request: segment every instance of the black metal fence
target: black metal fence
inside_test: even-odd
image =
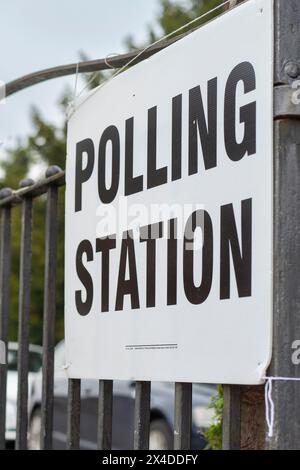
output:
[[[0,193],[1,231],[0,266],[0,339],[7,345],[8,335],[10,300],[11,252],[11,219],[13,207],[22,205],[22,219],[20,257],[18,351],[18,383],[17,408],[16,449],[26,449],[28,440],[28,428],[30,417],[28,413],[28,369],[30,314],[30,294],[32,263],[32,210],[35,199],[43,195],[47,197],[45,220],[45,262],[44,285],[43,342],[42,392],[41,415],[41,434],[40,439],[41,449],[51,449],[53,438],[54,390],[54,365],[56,298],[57,239],[58,231],[58,196],[59,188],[65,185],[65,173],[53,165],[47,170],[45,179],[36,183],[28,179],[21,182],[19,190],[3,189]],[[184,383],[176,383],[175,390],[174,449],[190,449],[191,441],[192,411],[192,384]],[[149,448],[150,410],[151,382],[137,382],[135,388],[134,449],[145,450]],[[99,450],[111,450],[112,436],[113,381],[100,380],[99,385],[97,441]],[[80,435],[81,381],[70,379],[68,386],[67,432],[66,448],[71,449],[80,449]],[[5,448],[7,365],[0,365],[0,450]]]
[[[19,295],[18,362],[17,426],[16,431],[16,449],[26,449],[29,419],[28,412],[28,369],[29,347],[30,309],[30,300],[32,244],[32,208],[35,198],[46,194],[47,202],[45,218],[46,228],[45,252],[44,295],[43,339],[43,369],[42,402],[41,412],[42,416],[41,445],[43,449],[52,448],[53,407],[53,387],[55,332],[56,257],[57,245],[58,195],[59,187],[65,184],[64,172],[57,167],[52,167],[47,170],[45,179],[36,183],[30,180],[25,180],[21,182],[19,190],[3,189],[0,193],[1,227],[0,272],[1,289],[0,294],[0,338],[7,345],[8,339],[10,300],[11,250],[11,218],[13,208],[18,205],[22,205],[22,218],[20,260]],[[7,373],[7,365],[0,365],[0,449],[5,449],[6,405]]]

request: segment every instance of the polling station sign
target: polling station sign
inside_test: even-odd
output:
[[[119,75],[77,103],[68,125],[65,268],[65,327],[68,373],[70,378],[80,378],[258,384],[265,374],[271,354],[272,318],[272,64],[273,51],[272,2],[252,0],[211,22],[154,56]]]

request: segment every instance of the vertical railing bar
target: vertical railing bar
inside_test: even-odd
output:
[[[29,329],[30,307],[31,268],[32,246],[31,247],[32,233],[32,198],[26,196],[22,203],[22,220],[21,239],[20,262],[20,276],[19,299],[19,319],[18,342],[18,382],[17,405],[16,449],[21,450],[25,450],[27,446],[28,418],[28,375],[29,353]]]
[[[141,381],[136,382],[135,395],[135,407],[134,430],[134,450],[148,450],[149,448],[150,417],[150,410],[151,388],[151,382]]]
[[[47,194],[46,225],[45,248],[45,269],[44,292],[44,307],[43,330],[43,369],[42,392],[41,419],[41,449],[47,450],[52,448],[53,417],[54,405],[54,357],[55,335],[56,292],[56,274],[57,254],[58,202],[58,186],[51,185],[48,189]],[[46,177],[51,176],[52,167],[46,173]]]
[[[112,423],[113,401],[113,380],[100,380],[99,383],[98,415],[98,431],[97,436],[98,450],[111,450],[112,440]]]
[[[9,309],[10,274],[11,270],[11,207],[5,207],[1,209],[2,222],[1,227],[0,267],[0,340],[3,341],[6,347],[6,364],[7,362],[8,327]],[[4,365],[0,365],[0,443],[0,450],[5,449],[6,413],[6,400],[7,378],[7,364]]]
[[[67,450],[80,450],[80,423],[81,401],[81,379],[68,379],[68,398],[67,421]]]
[[[223,411],[222,438],[222,446],[223,450],[240,450],[241,446],[241,386],[237,385],[223,385],[224,406]]]
[[[32,199],[29,197],[25,197],[22,203],[22,222],[21,243],[20,266],[19,310],[18,354],[18,384],[17,407],[17,422],[16,445],[16,449],[27,449],[28,409],[28,370],[29,326],[30,304],[31,265],[31,240],[32,218]]]
[[[174,450],[191,450],[191,439],[192,417],[192,383],[175,383],[175,405],[174,434]]]

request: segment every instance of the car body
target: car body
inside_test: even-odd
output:
[[[174,384],[151,382],[151,413],[150,436],[150,448],[154,450],[164,450],[171,449],[173,444],[174,412]],[[119,381],[115,380],[113,388],[113,426],[112,445],[113,449],[127,450],[133,448],[135,389],[135,381]],[[65,352],[64,341],[57,345],[55,353],[54,404],[54,427],[53,436],[54,448],[61,449],[66,447],[67,421],[67,404],[68,382],[65,370]],[[82,449],[97,449],[97,415],[99,384],[98,380],[82,380],[81,389],[81,428],[80,432]],[[195,383],[193,387],[193,415],[192,438],[192,449],[202,449],[206,444],[203,433],[213,421],[213,412],[208,407],[212,398],[216,393],[216,386]],[[40,403],[36,402],[33,407],[32,420],[30,428],[31,442],[31,448],[39,448],[39,435]],[[41,396],[41,373],[35,380],[36,396]]]
[[[5,435],[8,446],[13,446],[15,441],[16,435],[17,407],[18,374],[17,369],[18,347],[18,343],[12,342],[8,342],[7,367],[7,391],[6,414],[6,435]],[[31,345],[29,347],[29,362],[28,385],[28,416],[31,417],[34,407],[39,400],[40,402],[40,394],[35,387],[35,379],[38,374],[39,377],[42,365],[42,350],[41,346]]]

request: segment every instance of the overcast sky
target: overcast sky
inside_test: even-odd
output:
[[[159,9],[159,0],[21,0],[1,0],[0,49],[0,80],[6,82],[37,70],[61,64],[78,61],[79,51],[83,51],[92,59],[104,57],[111,53],[124,52],[123,39],[130,34],[140,43],[146,38],[146,26],[153,21]],[[55,80],[35,86],[8,98],[5,104],[0,104],[0,158],[3,158],[5,146],[11,145],[17,137],[27,135],[30,129],[29,111],[32,105],[38,106],[49,121],[60,122],[61,116],[57,108],[57,102],[67,84],[74,89],[74,77]]]

